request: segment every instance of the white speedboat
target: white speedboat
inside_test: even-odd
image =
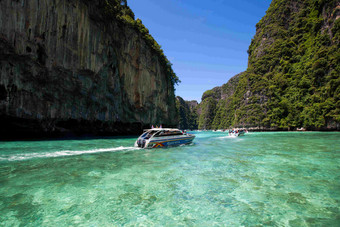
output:
[[[171,146],[175,146],[187,144],[191,143],[195,137],[195,135],[189,134],[178,129],[168,128],[152,128],[154,129],[149,129],[144,132],[137,140],[135,143],[135,147],[148,148],[166,147]]]
[[[247,132],[244,130],[229,130],[229,136],[236,137],[241,136],[245,136],[243,135]]]

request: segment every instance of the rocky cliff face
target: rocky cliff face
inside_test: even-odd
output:
[[[340,3],[336,0],[313,0],[300,1],[290,0],[286,1],[280,0],[273,0],[266,14],[256,26],[257,30],[248,51],[249,55],[247,74],[242,80],[243,84],[239,87],[244,93],[251,93],[249,101],[240,100],[238,107],[238,113],[234,123],[273,129],[292,130],[302,127],[311,130],[340,130],[340,98],[339,94],[340,84],[339,52],[340,44]],[[248,114],[257,116],[251,120]]]
[[[167,76],[158,56],[154,52],[135,28],[116,20],[105,21],[95,1],[85,0],[67,0],[55,1],[51,0],[23,1],[1,0],[0,5],[0,97],[1,135],[58,135],[67,133],[112,134],[124,134],[139,133],[143,126],[147,128],[151,124],[160,124],[172,126],[177,124],[173,83]]]
[[[188,129],[193,130],[198,128],[197,119],[197,109],[198,103],[196,100],[188,101],[182,100],[184,99],[177,95],[176,99],[176,103],[178,112],[179,122],[178,128],[183,129]]]
[[[219,87],[214,88],[205,92],[202,96],[202,102],[198,105],[199,125],[199,129],[224,129],[228,128],[231,124],[231,116],[227,114],[233,107],[232,98],[235,92],[239,82],[239,80],[243,73],[240,73],[231,78],[227,83]]]

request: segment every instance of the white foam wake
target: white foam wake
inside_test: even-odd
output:
[[[86,154],[100,153],[107,152],[115,152],[125,150],[131,150],[138,149],[140,148],[132,147],[127,147],[119,146],[121,147],[111,148],[96,149],[90,150],[77,150],[73,151],[69,150],[65,150],[52,152],[32,153],[28,153],[24,154],[24,153],[19,154],[7,155],[1,155],[0,157],[0,161],[16,161],[27,160],[37,158],[48,158],[55,157],[72,156]]]
[[[220,139],[227,139],[225,138],[231,139],[240,138],[236,136],[232,136],[226,135],[228,136],[218,137]]]

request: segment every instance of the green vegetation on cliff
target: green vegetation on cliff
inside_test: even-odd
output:
[[[204,94],[200,105],[202,110],[199,127],[211,129],[218,128],[224,128],[232,126],[257,126],[276,129],[292,129],[302,127],[310,129],[339,129],[340,115],[340,21],[340,6],[338,0],[273,0],[266,14],[256,26],[257,30],[248,51],[249,57],[249,66],[246,72],[240,76],[234,93],[230,96],[222,98],[212,97],[218,93],[209,91]],[[215,110],[213,106],[214,99],[217,103]],[[207,94],[212,100],[204,98]]]
[[[181,97],[177,96],[176,101],[176,105],[178,113],[179,119],[179,126],[177,126],[181,129],[189,129],[191,130],[199,128],[198,127],[197,118],[197,105],[198,105],[197,101],[184,101]]]
[[[232,117],[228,113],[232,111],[235,104],[235,100],[233,100],[233,95],[238,84],[241,74],[236,75],[232,78],[225,84],[220,87],[216,87],[212,89],[205,92],[202,96],[202,101],[199,106],[199,129],[224,129],[229,127],[232,123]]]

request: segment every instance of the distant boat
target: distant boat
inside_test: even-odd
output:
[[[135,143],[135,147],[146,148],[154,148],[163,147],[176,146],[180,145],[189,144],[194,140],[195,136],[196,135],[189,134],[178,129],[168,128],[152,128],[154,129],[149,129],[144,132],[137,140]]]
[[[244,136],[244,135],[246,132],[246,130],[240,129],[236,129],[234,130],[229,130],[228,135],[232,137]]]

